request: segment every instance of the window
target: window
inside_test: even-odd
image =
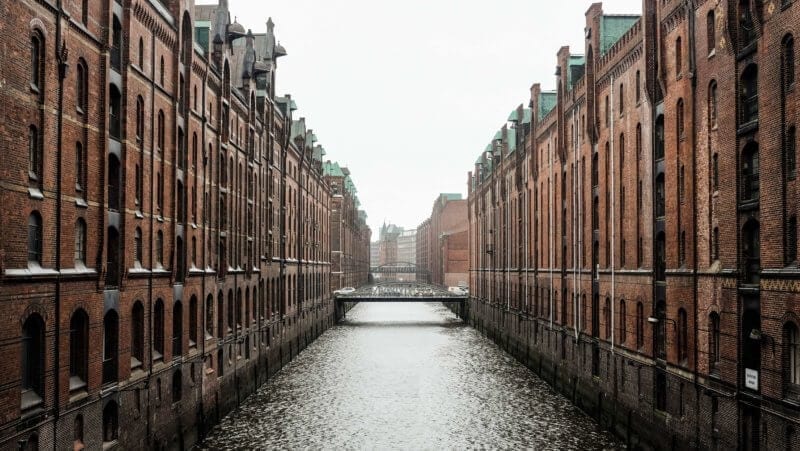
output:
[[[89,321],[87,313],[82,308],[73,313],[70,323],[70,370],[69,389],[71,392],[76,390],[85,389],[87,384],[88,378],[89,332]]]
[[[797,156],[797,139],[795,126],[790,126],[787,131],[785,145],[785,162],[786,166],[785,170],[786,178],[791,179],[796,178]]]
[[[120,273],[119,269],[120,263],[120,242],[119,233],[115,226],[107,227],[107,244],[106,255],[107,259],[106,264],[106,278],[105,283],[109,288],[118,286]]]
[[[636,343],[637,349],[641,349],[644,344],[644,311],[642,302],[637,302],[636,313]]]
[[[75,148],[75,167],[76,171],[75,188],[77,192],[82,193],[83,189],[85,185],[85,167],[84,163],[85,157],[82,144],[79,142],[77,142]]]
[[[785,386],[786,395],[800,396],[800,335],[798,332],[798,327],[792,322],[787,322],[783,327],[783,362]]]
[[[661,218],[665,216],[665,177],[663,173],[659,173],[656,178],[655,185],[656,183],[655,192],[656,202],[655,209],[657,218]]]
[[[712,260],[719,260],[720,256],[719,251],[720,247],[719,238],[720,240],[719,231],[719,227],[714,227],[713,231],[712,244]]]
[[[685,167],[681,164],[679,171],[678,179],[678,193],[680,202],[683,203],[684,199],[685,189]]]
[[[189,347],[195,347],[197,340],[197,329],[198,325],[197,323],[198,305],[197,299],[194,295],[190,298],[189,315]]]
[[[741,76],[740,91],[741,124],[746,124],[758,120],[758,70],[756,64],[751,64],[746,67]]]
[[[783,83],[784,89],[786,89],[793,85],[795,80],[795,61],[793,35],[788,35],[783,39],[782,46],[782,55]]]
[[[792,216],[787,220],[786,241],[785,260],[787,265],[797,262],[797,220],[796,216]]]
[[[162,360],[164,351],[164,302],[159,298],[154,306],[153,333],[153,360]]]
[[[205,335],[207,339],[213,336],[213,330],[214,324],[213,325],[214,318],[213,297],[210,293],[206,299],[205,310]]]
[[[139,368],[143,365],[144,359],[144,332],[145,328],[144,315],[144,307],[140,301],[136,301],[133,307],[131,319],[132,323],[131,332],[131,368],[134,369]]]
[[[75,230],[74,257],[74,263],[76,267],[81,267],[85,265],[86,257],[86,223],[81,217],[76,221]]]
[[[607,128],[610,124],[610,107],[609,98],[610,97],[606,96],[604,106],[605,110],[604,115],[605,121],[605,125]]]
[[[742,201],[758,201],[760,188],[759,177],[759,148],[757,143],[751,141],[745,148],[742,155],[742,180],[743,184],[742,191]]]
[[[658,358],[662,359],[666,359],[666,307],[664,301],[659,301],[656,306],[656,318],[657,320],[655,328],[656,339],[655,342],[655,353]]]
[[[625,106],[624,99],[624,85],[621,83],[619,87],[619,114],[622,115],[624,111],[624,104]]]
[[[77,451],[85,449],[84,444],[84,424],[83,417],[81,414],[77,414],[74,421],[73,440],[73,449]]]
[[[715,311],[709,315],[709,369],[712,374],[717,372],[719,370],[720,354],[720,316]]]
[[[41,173],[42,169],[42,150],[38,130],[36,126],[30,125],[28,130],[29,170],[29,179],[41,183],[42,179]]]
[[[143,255],[142,242],[142,237],[141,228],[137,227],[134,233],[134,262],[136,267],[140,267],[142,262]]]
[[[165,141],[165,127],[164,120],[165,122],[163,110],[159,110],[157,117],[157,146],[156,150],[161,153],[164,149]]]
[[[175,370],[172,377],[172,402],[175,403],[179,402],[182,398],[182,372],[179,370]]]
[[[35,211],[30,214],[28,222],[28,256],[27,258],[29,265],[42,266],[42,220],[40,214]]]
[[[224,298],[223,293],[221,290],[218,294],[217,307],[217,338],[223,338],[225,329],[224,328],[224,318],[223,314],[224,310]]]
[[[122,129],[121,94],[118,88],[112,84],[110,88],[109,101],[109,109],[108,113],[109,119],[109,132],[112,137],[118,140],[122,138]]]
[[[110,443],[117,441],[118,436],[118,407],[115,401],[109,401],[103,410],[103,444]]]
[[[740,48],[744,48],[753,43],[756,38],[756,29],[754,21],[753,22],[752,12],[750,8],[750,0],[739,0],[739,20],[738,27]]]
[[[122,170],[120,162],[116,155],[112,153],[108,157],[108,180],[107,184],[108,190],[108,209],[114,211],[120,211],[121,207],[121,197],[123,193],[122,182],[122,178],[121,174]]]
[[[140,145],[144,144],[143,143],[144,135],[144,119],[145,109],[143,97],[138,95],[136,105],[136,138]]]
[[[44,71],[44,63],[43,59],[44,55],[43,39],[37,31],[31,38],[30,46],[31,60],[31,77],[30,81],[31,87],[35,92],[40,93],[40,99],[43,94],[42,84]]]
[[[635,95],[636,103],[639,104],[641,97],[641,82],[640,71],[636,70],[635,81]]]
[[[172,348],[173,358],[180,356],[182,353],[182,334],[183,320],[182,305],[180,301],[176,301],[173,308],[173,313],[172,317],[173,321],[172,328],[173,335],[172,336],[172,342],[173,346]]]
[[[715,14],[713,9],[707,14],[707,50],[710,55],[714,51],[716,43],[716,37]]]
[[[709,113],[709,127],[713,129],[717,128],[717,118],[718,114],[717,107],[718,103],[717,94],[717,85],[715,81],[712,81],[709,86],[709,99],[708,103]]]
[[[111,39],[111,67],[119,72],[121,68],[123,43],[123,35],[122,26],[119,19],[116,14],[113,17]]]
[[[759,224],[755,219],[750,219],[744,226],[742,230],[742,252],[743,262],[745,266],[744,271],[744,283],[757,285],[760,281],[760,247]]]
[[[155,249],[156,267],[160,268],[163,267],[163,234],[161,230],[159,230],[156,235]]]
[[[33,313],[26,320],[22,328],[21,384],[22,394],[21,405],[23,411],[39,406],[44,395],[44,379],[45,331],[44,322],[39,314]]]
[[[160,85],[164,86],[165,76],[164,58],[165,57],[161,56],[160,61],[160,70],[159,75]]]
[[[719,186],[719,169],[718,154],[714,151],[712,158],[712,186],[714,191],[718,190]]]
[[[620,320],[619,329],[620,332],[619,337],[619,342],[623,345],[626,341],[627,337],[627,324],[626,305],[624,299],[621,299],[620,301],[619,322]]]
[[[664,119],[663,115],[659,115],[656,120],[655,129],[655,147],[654,151],[656,160],[663,159],[665,155],[664,134]]]
[[[684,104],[683,99],[679,99],[676,106],[676,131],[679,139],[683,139],[685,135],[684,110]]]
[[[86,67],[82,59],[76,66],[76,82],[75,101],[78,114],[82,114],[86,112],[88,89],[88,85],[87,81],[88,77]]]
[[[138,54],[138,65],[140,69],[144,69],[144,43],[143,38],[140,37],[139,41]]]
[[[607,297],[605,301],[605,338],[610,340],[612,332],[612,326],[613,326],[611,318],[611,300]]]
[[[119,316],[115,310],[109,310],[104,317],[103,326],[103,345],[103,384],[112,383],[118,381],[118,344],[119,322]]]
[[[686,309],[680,308],[678,312],[678,318],[677,331],[678,335],[677,340],[678,361],[683,364],[685,364],[688,358],[688,324]]]
[[[682,55],[682,42],[681,37],[678,37],[675,42],[675,58],[676,76],[679,77],[682,75],[682,64],[683,60]]]
[[[664,232],[659,232],[656,238],[655,261],[655,273],[657,281],[665,281],[666,261],[666,253],[665,236]]]

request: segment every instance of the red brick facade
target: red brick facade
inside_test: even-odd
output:
[[[0,311],[7,322],[0,349],[5,364],[0,391],[0,448],[13,448],[22,440],[29,448],[83,446],[92,450],[115,443],[147,447],[190,447],[204,431],[300,351],[334,320],[332,251],[352,257],[340,276],[356,286],[367,281],[369,231],[359,214],[339,205],[323,172],[322,151],[302,118],[296,118],[291,97],[275,97],[275,69],[285,50],[276,43],[271,20],[265,33],[254,35],[230,20],[226,4],[196,6],[185,0],[54,1],[20,0],[0,3],[2,46],[0,57],[0,139],[5,150],[0,169],[0,198],[5,206],[0,243]],[[342,223],[332,224],[333,210],[346,212]],[[332,248],[333,234],[345,236]]]
[[[460,194],[443,194],[439,195],[434,202],[430,216],[417,227],[417,264],[420,269],[430,274],[430,283],[445,286],[453,286],[466,285],[468,281],[469,255],[467,201],[461,198]]]
[[[528,108],[518,107],[479,158],[469,180],[471,319],[605,424],[625,435],[630,445],[660,448],[693,446],[715,449],[795,449],[800,441],[800,334],[800,275],[797,258],[797,153],[795,80],[799,76],[793,34],[800,33],[800,10],[796,1],[752,2],[643,1],[643,16],[605,16],[598,2],[586,11],[585,47],[578,56],[565,47],[556,54],[556,91],[544,92],[535,83]]]

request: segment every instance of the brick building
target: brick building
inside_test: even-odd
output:
[[[2,46],[0,57],[0,139],[5,148],[0,170],[0,198],[8,210],[0,219],[4,233],[0,241],[0,311],[6,320],[0,350],[5,364],[0,391],[0,448],[91,448],[137,443],[146,448],[191,447],[206,430],[294,356],[334,320],[331,268],[334,249],[352,257],[340,278],[366,282],[369,233],[362,214],[348,210],[345,227],[331,222],[338,199],[323,171],[323,153],[290,96],[275,96],[275,70],[286,49],[277,44],[271,19],[265,32],[255,35],[230,20],[226,2],[195,7],[191,0],[85,0],[78,2],[20,0],[0,3]],[[333,236],[344,227],[347,238],[332,246]]]
[[[585,19],[585,46],[576,53],[564,46],[556,53],[556,90],[547,92],[534,83],[527,107],[517,106],[480,156],[468,178],[471,320],[598,419],[627,438],[629,445],[659,448],[692,446],[715,449],[797,449],[800,422],[800,272],[797,261],[797,146],[796,49],[792,35],[800,32],[800,8],[795,1],[751,2],[746,0],[721,2],[643,1],[643,15],[605,15],[599,2],[589,7]]]
[[[446,286],[466,286],[468,282],[469,252],[467,206],[467,200],[462,198],[462,194],[452,193],[441,193],[433,203],[431,215],[417,227],[417,253],[418,267],[429,274],[431,283]]]

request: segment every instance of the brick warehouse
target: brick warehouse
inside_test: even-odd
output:
[[[0,3],[2,44],[0,56],[0,137],[4,149],[0,172],[0,199],[5,206],[0,243],[0,313],[8,325],[2,329],[0,352],[5,363],[0,390],[0,448],[192,447],[204,432],[290,360],[335,320],[331,291],[345,282],[358,286],[368,279],[370,234],[348,173],[346,188],[303,118],[297,118],[291,96],[275,96],[275,70],[286,50],[276,42],[271,19],[265,32],[256,35],[230,20],[226,2],[195,7],[191,0],[21,0]]]
[[[417,228],[417,239],[416,243],[417,251],[418,267],[429,275],[431,283],[444,286],[465,286],[468,280],[469,256],[467,202],[459,193],[440,193],[434,201],[430,216],[423,221]]]
[[[478,158],[468,181],[470,261],[471,321],[605,425],[616,431],[632,448],[800,449],[800,277],[797,236],[797,51],[792,34],[800,33],[800,6],[793,0],[749,1],[713,1],[644,0],[642,15],[605,15],[597,2],[585,14],[585,48],[578,54],[563,46],[556,54],[556,90],[547,92],[534,83],[528,107],[517,107]]]

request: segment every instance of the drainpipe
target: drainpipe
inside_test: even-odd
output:
[[[573,199],[572,213],[573,219],[572,223],[573,227],[573,237],[572,241],[573,247],[573,319],[575,336],[576,342],[579,337],[579,297],[580,287],[578,283],[578,274],[580,262],[579,256],[580,248],[578,244],[578,237],[580,230],[578,223],[578,209],[580,205],[578,200],[579,196],[580,184],[578,177],[580,170],[580,161],[578,156],[579,150],[578,142],[579,128],[576,124],[576,110],[573,105],[572,116],[574,163],[572,176],[573,188]]]
[[[579,280],[579,291],[576,295],[578,308],[576,314],[577,320],[576,335],[576,339],[579,339],[580,332],[577,329],[581,327],[582,298],[581,294],[582,290],[583,276],[583,254],[584,250],[583,239],[583,208],[584,208],[582,196],[583,184],[583,162],[577,155],[580,151],[581,145],[581,138],[582,136],[580,123],[575,128],[576,139],[576,160],[580,166],[577,170],[578,187],[577,192],[578,206],[580,210],[578,216],[578,232],[577,236],[578,254],[578,261],[576,266],[580,268],[578,276]]]
[[[614,353],[615,331],[614,325],[615,321],[615,250],[615,226],[616,220],[615,215],[616,203],[615,193],[614,140],[614,77],[612,73],[610,80],[610,95],[609,99],[610,123],[610,131],[609,148],[611,183],[610,182],[611,200],[611,260],[610,264],[611,268],[611,299],[610,303],[611,315],[611,323],[610,327],[611,335],[611,352]]]
[[[60,385],[59,376],[61,321],[61,276],[62,188],[62,142],[64,87],[64,80],[67,74],[68,65],[67,61],[68,53],[63,38],[62,21],[63,9],[62,0],[59,0],[57,5],[56,32],[56,56],[58,63],[58,96],[57,135],[56,155],[57,159],[56,168],[56,197],[55,268],[57,275],[55,289],[55,346],[53,359],[54,389],[54,450],[56,446],[57,440],[58,421],[60,414]]]
[[[553,219],[554,215],[553,208],[553,156],[552,135],[550,133],[548,147],[548,164],[549,168],[548,187],[548,206],[549,214],[548,223],[549,247],[548,251],[549,255],[549,275],[550,282],[548,291],[549,297],[549,319],[550,329],[552,330],[554,321],[553,308],[553,277],[554,255],[553,248],[554,244],[553,229]]]
[[[207,127],[206,92],[208,76],[208,69],[206,69],[203,78],[202,87],[201,108],[202,118],[201,141],[201,154],[206,155],[204,158],[203,181],[203,205],[202,238],[201,269],[203,273],[201,280],[201,300],[202,329],[201,354],[203,357],[200,369],[201,375],[200,379],[201,383],[200,388],[200,418],[201,424],[199,429],[200,441],[204,440],[205,434],[205,419],[203,390],[206,373],[204,366],[206,354],[207,311],[206,310],[206,277],[205,270],[207,263],[206,245],[208,238],[207,234],[208,230],[207,220],[209,212],[205,210],[206,206],[205,199],[206,185],[208,178],[205,167],[208,163],[213,161],[212,154],[206,154],[206,132]],[[195,161],[195,165],[196,171],[200,164]],[[197,194],[195,190],[195,203]],[[197,183],[195,183],[195,189],[197,189]],[[213,305],[213,294],[212,296],[212,307]]]

